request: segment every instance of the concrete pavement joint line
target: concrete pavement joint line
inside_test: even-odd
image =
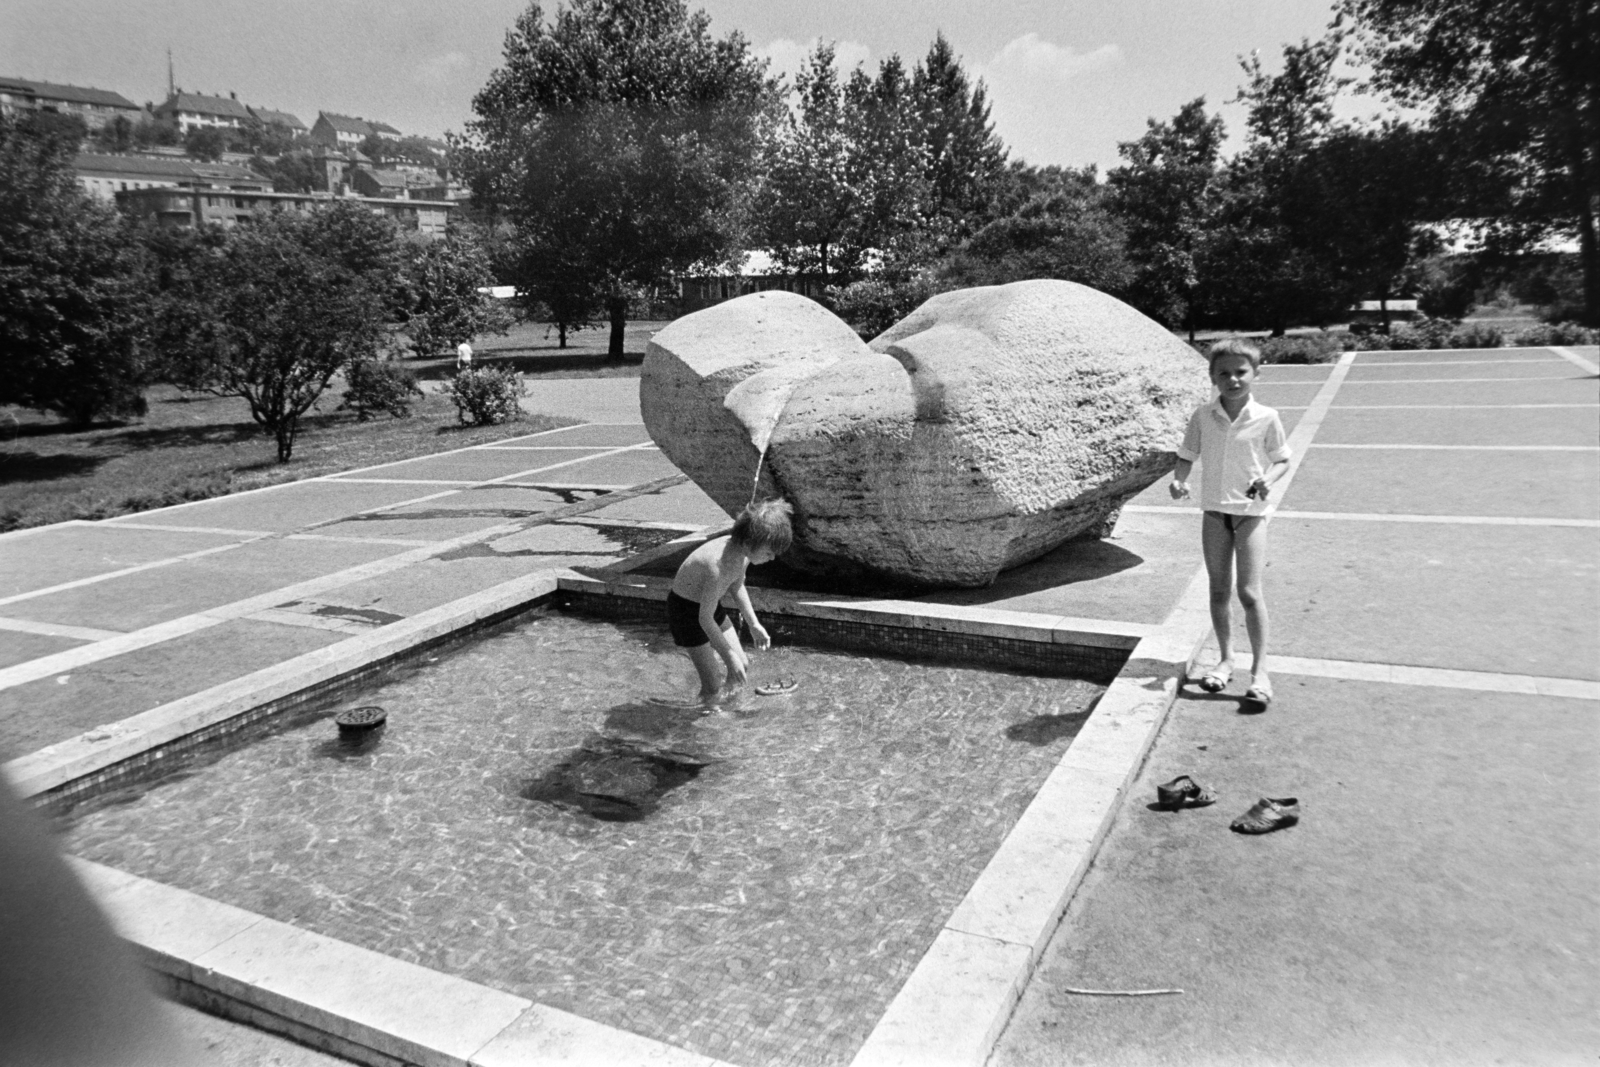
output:
[[[327,477],[313,480],[336,484],[367,484],[464,486],[481,484],[472,479],[427,479]]]
[[[288,602],[372,578],[421,562],[452,550],[520,532],[564,518],[607,507],[630,497],[613,494],[556,509],[530,518],[502,524],[373,561],[144,628],[111,639],[48,655],[0,670],[0,689],[7,689],[131,651],[157,644]],[[633,487],[628,493],[639,495],[688,480],[682,474]]]
[[[335,542],[416,547],[434,544],[434,540],[422,538],[395,538],[329,535],[308,533],[294,533],[283,536],[283,540],[302,541]]]
[[[23,797],[35,796],[222,723],[255,709],[347,676],[423,644],[468,628],[480,620],[524,607],[555,591],[559,571],[547,570],[516,578],[463,598],[290,659],[13,759],[0,768]]]
[[[1592,375],[1600,375],[1600,366],[1584,357],[1569,347],[1559,346],[1553,346],[1550,348],[1564,359],[1572,363]]]
[[[1422,523],[1553,527],[1600,528],[1600,520],[1560,518],[1531,518],[1500,516],[1471,516],[1297,511],[1281,510],[1275,513],[1280,517],[1291,519],[1378,522]],[[1194,513],[1197,509],[1190,507],[1158,505],[1126,505],[1124,511],[1173,514]]]
[[[1272,658],[1273,673],[1433,687],[1534,695],[1559,696],[1600,702],[1600,682],[1580,679],[1473,671],[1360,661],[1347,661],[1281,656],[1274,654]]]
[[[548,1063],[647,1063],[671,1067],[727,1067],[709,1058],[536,1003],[508,993],[372,951],[182,890],[87,861],[72,859],[74,869],[148,967],[175,981],[179,991],[199,990],[221,997],[228,1008],[256,1008],[312,1032],[334,1036],[342,1053],[372,1063],[404,1062],[429,1067],[494,1067]]]
[[[93,575],[43,588],[0,598],[0,606],[61,592],[157,568],[184,562],[222,552],[233,550],[263,540],[273,535],[265,535],[261,537],[254,537],[181,555],[148,562],[109,572]]]
[[[42,532],[53,531],[64,528],[97,525],[87,520],[76,519],[74,520],[67,520],[57,523],[29,527],[0,533],[0,540],[15,539],[37,534]]]
[[[165,532],[210,534],[246,538],[265,538],[274,536],[274,531],[248,530],[218,527],[173,525],[169,524],[143,524],[131,521],[124,521],[123,516],[96,524],[97,528],[147,530]],[[136,514],[125,518],[137,518]]]
[[[1309,446],[1321,449],[1380,450],[1437,450],[1508,451],[1541,452],[1547,451],[1584,452],[1600,452],[1600,446],[1552,445],[1499,445],[1411,444],[1379,443],[1369,444],[1347,443],[1325,443]]]
[[[1039,958],[1088,868],[1210,631],[1208,576],[1200,567],[1160,628],[1139,640],[1126,665],[1107,689],[1061,759],[852,1060],[852,1067],[909,1067],[929,1063],[983,1064],[998,1040]],[[1288,440],[1294,454],[1277,496],[1286,492],[1356,355],[1346,352],[1329,375]]]
[[[0,618],[0,631],[11,631],[66,638],[84,641],[98,641],[121,635],[121,631],[116,631],[12,618]]]

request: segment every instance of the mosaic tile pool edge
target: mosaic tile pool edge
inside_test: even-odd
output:
[[[763,611],[762,618],[774,641],[914,660],[1003,669],[1049,677],[1069,677],[1105,683],[1114,678],[1128,660],[1128,651],[1097,646],[964,633],[956,629],[913,627],[795,614],[777,614]],[[556,593],[556,602],[567,611],[614,620],[658,620],[664,618],[663,600],[649,595],[619,595],[562,588]]]

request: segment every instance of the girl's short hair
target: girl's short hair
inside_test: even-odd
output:
[[[770,549],[774,556],[782,556],[792,545],[792,506],[780,498],[750,503],[737,517],[730,535],[733,541],[751,550]]]
[[[1229,356],[1239,356],[1247,359],[1254,370],[1259,368],[1262,356],[1259,348],[1247,340],[1239,338],[1227,338],[1214,343],[1208,351],[1208,371],[1214,367],[1217,360]]]

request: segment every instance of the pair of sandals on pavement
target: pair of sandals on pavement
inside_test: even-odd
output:
[[[1233,667],[1230,662],[1223,662],[1216,665],[1198,680],[1198,687],[1208,693],[1221,693],[1232,681]],[[1252,684],[1247,690],[1244,697],[1244,703],[1259,712],[1267,710],[1273,702],[1273,693],[1270,681],[1258,682],[1252,677]]]
[[[1246,812],[1233,820],[1229,827],[1236,832],[1246,834],[1262,834],[1296,825],[1300,815],[1298,797],[1272,798],[1262,797]],[[1168,810],[1179,810],[1186,807],[1204,807],[1215,803],[1217,798],[1214,790],[1197,782],[1188,775],[1181,775],[1157,786],[1158,805]]]

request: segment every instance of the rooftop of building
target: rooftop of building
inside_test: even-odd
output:
[[[248,108],[233,97],[224,97],[177,91],[156,109],[164,113],[183,112],[232,118],[248,121],[253,117]]]
[[[140,106],[118,93],[108,90],[10,77],[2,77],[0,84],[13,90],[20,89],[29,92],[37,98],[66,102],[138,110]]]

